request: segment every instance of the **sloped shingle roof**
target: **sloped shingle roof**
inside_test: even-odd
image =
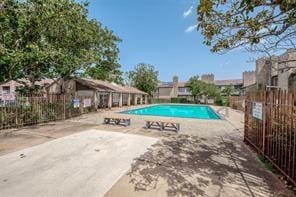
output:
[[[220,86],[235,85],[242,85],[243,83],[242,79],[232,79],[230,80],[215,80],[214,83],[215,85]]]
[[[12,81],[13,81],[17,84],[14,84],[18,86],[23,86],[27,85],[28,86],[30,85],[30,81],[28,79],[22,78],[20,79],[15,80],[11,80],[4,82],[0,83],[0,85],[4,85],[11,82]],[[54,82],[54,81],[55,80],[51,79],[45,78],[47,79],[41,79],[43,80],[37,81],[36,80],[35,85],[44,86],[48,85]]]
[[[146,95],[148,94],[144,92],[139,90],[136,88],[129,86],[123,86],[112,83],[105,81],[92,79],[84,78],[79,78],[75,80],[85,85],[86,85],[99,90],[102,91],[118,92],[123,93],[127,93],[142,94],[146,94]]]
[[[215,79],[214,84],[218,86],[237,85],[242,85],[243,83],[242,79],[231,79],[229,80],[216,80]],[[158,84],[158,87],[163,88],[171,88],[173,87],[173,83],[171,82],[162,82]],[[184,87],[186,86],[186,82],[178,82],[178,87]]]

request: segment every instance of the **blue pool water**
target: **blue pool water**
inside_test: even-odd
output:
[[[123,112],[121,112],[126,114],[143,115],[160,116],[171,117],[192,118],[201,119],[220,119],[220,117],[215,113],[213,109],[207,106],[199,105],[178,105],[162,104],[160,105],[156,105],[143,108],[136,109]]]

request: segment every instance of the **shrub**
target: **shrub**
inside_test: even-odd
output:
[[[171,103],[194,103],[188,100],[186,99],[188,98],[171,98]]]
[[[227,98],[223,97],[219,97],[215,99],[215,104],[219,106],[229,106],[229,103]]]
[[[168,99],[163,99],[155,98],[151,98],[151,99],[150,103],[154,104],[159,103],[170,103],[170,100]]]

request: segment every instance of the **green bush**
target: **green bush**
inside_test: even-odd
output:
[[[229,104],[228,99],[225,97],[221,97],[223,96],[216,98],[215,100],[215,104],[219,106],[228,106]]]
[[[259,160],[264,164],[265,168],[269,170],[269,171],[273,171],[274,170],[273,165],[269,162],[270,161],[263,156],[265,155],[260,155],[262,154],[258,155]]]
[[[150,102],[151,104],[164,103],[170,103],[170,100],[168,99],[163,99],[155,98],[151,98]]]
[[[171,98],[171,103],[192,103],[192,102],[187,100],[187,98]]]

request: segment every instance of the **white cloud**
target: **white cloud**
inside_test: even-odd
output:
[[[185,31],[187,33],[189,33],[193,31],[197,28],[197,25],[192,25],[188,27]]]
[[[192,5],[188,10],[183,13],[183,17],[185,18],[191,14],[193,10],[194,7]]]

